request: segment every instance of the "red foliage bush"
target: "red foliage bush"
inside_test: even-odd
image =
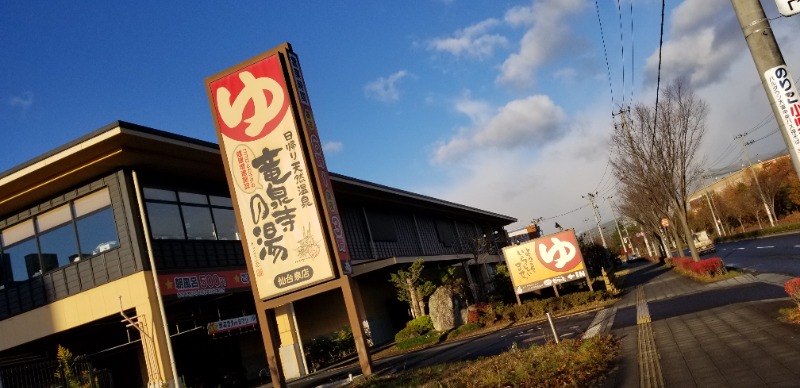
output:
[[[497,316],[495,307],[491,304],[477,304],[468,308],[468,315],[467,317],[468,323],[474,323],[483,326],[493,323],[497,320]]]
[[[691,257],[679,257],[672,259],[672,264],[675,266],[687,271],[695,273],[699,275],[712,276],[724,273],[725,271],[723,262],[721,258],[717,257],[707,259],[695,262]]]
[[[788,281],[783,285],[785,290],[792,300],[800,306],[800,278],[795,278]]]

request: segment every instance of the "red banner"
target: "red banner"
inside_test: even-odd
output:
[[[175,295],[180,298],[219,294],[221,294],[235,289],[250,288],[250,282],[248,274],[246,270],[228,270],[226,271],[214,271],[191,273],[187,273],[167,274],[158,276],[160,289],[162,295]]]

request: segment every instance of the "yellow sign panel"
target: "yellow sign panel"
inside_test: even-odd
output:
[[[335,236],[334,247],[342,258],[349,258],[345,243],[338,244],[340,225],[321,151],[307,140],[299,123],[310,125],[312,116],[303,85],[297,59],[287,46],[240,64],[207,80],[207,85],[221,150],[238,216],[243,240],[258,295],[263,300],[294,291],[335,277],[332,260],[336,253],[329,250],[326,222],[330,221]],[[324,186],[326,199],[322,201],[316,194],[318,180]],[[291,88],[300,94],[299,104],[294,100]],[[314,125],[311,142],[318,138]],[[286,79],[285,74],[291,74],[294,78]],[[325,214],[331,214],[329,221],[324,218]]]
[[[574,232],[572,229],[543,237],[520,244],[503,248],[503,252],[516,293],[520,294],[587,277],[586,270]]]

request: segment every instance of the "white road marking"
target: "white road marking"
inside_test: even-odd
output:
[[[758,246],[760,247],[755,247],[758,249],[774,248],[774,246]]]
[[[747,248],[741,247],[735,249],[739,250],[744,250]]]

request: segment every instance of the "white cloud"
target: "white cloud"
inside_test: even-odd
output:
[[[501,71],[496,80],[500,84],[515,88],[524,88],[533,86],[535,82],[535,72],[538,67],[554,58],[557,53],[567,51],[569,46],[574,42],[578,41],[573,35],[565,18],[579,12],[586,4],[581,0],[547,0],[533,3],[530,7],[514,7],[505,14],[505,21],[514,26],[523,25],[531,25],[530,29],[525,33],[520,43],[519,51],[508,57],[501,67]]]
[[[553,75],[556,78],[570,80],[574,79],[577,77],[578,73],[574,68],[564,68],[556,71]]]
[[[670,39],[664,43],[662,51],[661,76],[662,81],[682,77],[688,79],[694,87],[702,87],[722,80],[728,75],[731,63],[747,49],[744,39],[728,0],[687,0],[674,9],[670,18]],[[658,76],[658,48],[646,60],[645,76],[647,84],[654,84]]]
[[[323,147],[323,152],[327,154],[334,154],[339,153],[344,150],[344,145],[342,142],[334,141],[328,141],[323,144],[322,149]]]
[[[18,108],[24,113],[33,105],[34,101],[34,94],[30,90],[19,95],[9,97],[7,102],[9,106],[14,108]]]
[[[370,97],[382,102],[394,102],[399,100],[400,96],[400,92],[397,85],[399,81],[408,76],[408,72],[405,70],[401,70],[387,77],[381,77],[367,84],[364,88],[365,94]]]
[[[455,178],[435,188],[419,190],[433,196],[511,216],[520,220],[510,226],[509,230],[524,226],[537,217],[560,217],[543,222],[546,233],[554,233],[554,223],[559,222],[564,228],[576,228],[579,232],[585,229],[582,221],[592,215],[589,209],[574,212],[570,211],[589,204],[580,195],[612,184],[610,174],[602,177],[608,158],[607,148],[609,132],[592,126],[586,126],[590,129],[575,128],[560,138],[534,151],[529,148],[519,148],[502,152],[492,152],[476,153],[463,161],[451,175]],[[603,195],[611,195],[611,192],[600,189]],[[572,117],[581,122],[589,118]],[[603,213],[609,213],[608,209],[602,208]]]
[[[493,53],[496,47],[504,47],[508,45],[507,39],[499,34],[489,34],[487,31],[498,25],[500,21],[496,19],[487,19],[458,31],[451,37],[431,39],[428,43],[428,49],[433,51],[446,52],[455,56],[465,56],[480,59],[484,59],[490,57]]]
[[[549,97],[541,95],[536,95],[510,102],[498,110],[490,118],[486,113],[487,107],[484,102],[463,100],[457,104],[459,110],[469,115],[474,120],[475,128],[462,128],[459,133],[448,141],[437,145],[434,151],[433,162],[438,163],[446,163],[462,159],[465,155],[488,150],[508,150],[535,144],[547,143],[558,137],[565,115],[561,108],[555,105]],[[474,110],[466,109],[466,107],[478,107]]]

